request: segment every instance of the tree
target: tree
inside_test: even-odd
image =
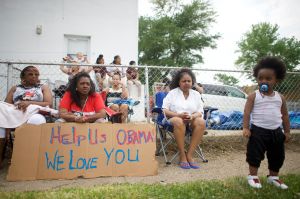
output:
[[[176,66],[185,67],[190,67],[194,64],[203,62],[203,59],[201,55],[202,50],[207,47],[212,48],[216,47],[215,41],[219,38],[219,34],[209,34],[209,26],[215,21],[215,13],[207,1],[195,0],[189,4],[182,5],[179,0],[153,0],[152,2],[155,7],[155,17],[139,17],[139,64],[144,65]],[[169,71],[167,70],[164,71],[152,69],[149,71],[150,79],[150,85],[153,85],[153,82],[157,81],[165,77]],[[143,80],[143,75],[141,75],[141,79]]]
[[[236,85],[239,81],[238,79],[232,76],[224,74],[219,73],[214,76],[214,80],[218,80],[217,81],[224,84],[225,85],[236,86]]]
[[[279,32],[278,34],[279,27],[277,24],[273,25],[269,23],[260,23],[255,25],[252,25],[251,30],[245,34],[243,38],[238,43],[239,50],[237,51],[241,54],[238,58],[235,63],[243,69],[248,70],[252,70],[253,68],[260,59],[266,56],[276,56],[282,59],[286,65],[288,71],[300,71],[297,67],[300,63],[300,41],[294,37],[288,38],[284,37],[280,37]],[[300,86],[300,78],[295,75],[289,74],[282,84],[278,86],[278,90],[282,92],[290,92]],[[254,79],[250,73],[248,78]]]
[[[252,70],[253,68],[260,59],[266,56],[278,56],[283,60],[287,67],[287,71],[295,71],[300,62],[300,41],[294,37],[288,38],[283,37],[281,38],[278,32],[280,26],[267,23],[260,23],[255,25],[252,25],[251,30],[245,34],[243,38],[238,43],[239,50],[237,51],[241,54],[238,58],[235,63],[243,69],[248,70]]]
[[[200,52],[206,47],[215,48],[215,40],[219,38],[218,34],[213,35],[209,33],[209,27],[214,21],[215,13],[210,6],[209,3],[199,0],[194,0],[191,4],[183,5],[179,5],[179,0],[154,0],[153,2],[156,7],[156,17],[153,18],[149,17],[140,17],[139,22],[139,63],[145,65],[183,66],[190,67],[196,63],[202,63],[203,59]]]

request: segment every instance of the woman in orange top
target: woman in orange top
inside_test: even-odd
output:
[[[90,122],[88,123],[98,122],[102,122],[106,116],[105,107],[103,100],[99,93],[95,93],[95,86],[90,77],[88,73],[82,72],[75,75],[71,81],[68,87],[66,92],[63,97],[60,104],[60,115],[61,119],[58,121],[67,122],[72,122],[83,123]]]

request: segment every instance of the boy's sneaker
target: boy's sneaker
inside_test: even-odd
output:
[[[288,186],[281,181],[278,176],[268,176],[267,178],[267,182],[274,185],[275,186],[282,189],[288,189]]]
[[[249,175],[247,178],[248,182],[249,185],[254,188],[262,188],[262,186],[258,177],[259,176],[253,176]]]

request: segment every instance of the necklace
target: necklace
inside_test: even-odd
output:
[[[81,115],[83,115],[83,111],[86,105],[88,99],[88,95],[87,98],[86,98],[82,108],[81,111]]]

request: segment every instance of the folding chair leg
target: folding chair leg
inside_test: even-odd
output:
[[[205,157],[201,147],[200,146],[199,144],[198,146],[198,150],[197,147],[195,151],[200,158],[201,158],[204,163],[207,163],[208,161]],[[186,141],[186,144],[189,145],[191,138],[191,136],[188,136],[187,140],[189,141]]]
[[[198,144],[198,149],[195,150],[195,151],[202,160],[203,162],[207,163],[208,161],[205,157],[200,146]],[[179,151],[177,151],[176,154],[174,154],[172,158],[169,160],[170,164],[172,163],[177,156],[179,156]],[[190,142],[191,137],[190,136],[186,139],[188,140],[185,140],[185,146],[187,146],[191,143]]]
[[[175,139],[172,137],[170,137],[172,138],[168,140],[164,145],[164,149],[166,149],[168,145],[172,143]],[[161,139],[164,139],[163,134],[160,130],[160,133]],[[162,148],[157,152],[160,153],[162,152]]]
[[[1,165],[5,155],[6,141],[6,139],[4,138],[0,138],[0,167]]]
[[[130,123],[131,115],[127,115],[127,123]]]
[[[162,151],[164,156],[165,161],[167,165],[170,164],[172,164],[168,161],[165,150],[165,145],[164,147],[163,142],[162,138],[163,140],[161,133],[161,132],[158,125],[156,125],[156,132],[158,135],[160,142],[161,148],[158,153],[160,153],[160,151]]]
[[[198,155],[202,160],[204,163],[207,163],[208,161],[205,157],[200,146],[198,144],[198,150],[195,150]]]
[[[171,164],[175,158],[179,155],[179,151],[177,151],[175,155],[172,155],[174,156],[170,159],[169,164]]]
[[[205,157],[200,146],[198,146],[198,150],[195,150],[195,151],[205,164],[206,163],[209,161],[205,158]],[[170,162],[171,165],[171,161],[172,163],[174,159],[179,155],[179,151],[177,151],[177,153],[171,158],[169,162]]]

